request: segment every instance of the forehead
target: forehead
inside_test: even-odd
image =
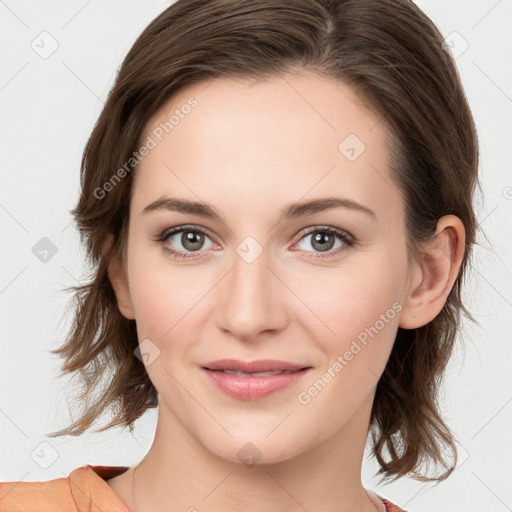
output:
[[[337,190],[343,195],[360,202],[381,202],[383,208],[389,199],[384,189],[389,188],[389,194],[396,193],[389,177],[389,156],[385,141],[385,127],[377,115],[373,114],[347,85],[337,80],[309,73],[301,73],[263,79],[244,79],[222,78],[190,85],[176,94],[147,122],[142,140],[152,139],[154,146],[137,166],[133,206],[140,212],[148,202],[168,193],[196,200],[200,199],[216,204],[229,198],[231,205],[247,206],[249,198],[257,197],[271,205],[275,201],[281,204],[299,200],[305,196],[332,194]]]

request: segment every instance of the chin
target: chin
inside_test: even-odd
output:
[[[276,434],[275,438],[270,440],[267,436],[268,432],[257,435],[247,435],[247,433],[238,437],[236,436],[232,439],[224,439],[222,443],[210,440],[204,443],[205,448],[215,455],[227,461],[247,466],[249,468],[256,465],[271,464],[286,461],[300,454],[303,450],[300,449],[298,442],[294,441],[293,437],[288,435],[283,437]]]

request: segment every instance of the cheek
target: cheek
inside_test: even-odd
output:
[[[354,412],[365,398],[372,393],[384,369],[392,349],[398,327],[402,297],[401,293],[405,277],[403,256],[382,251],[369,254],[352,266],[341,268],[335,273],[330,270],[324,274],[302,278],[302,293],[307,297],[304,301],[315,314],[307,314],[302,320],[305,329],[309,329],[311,335],[326,357],[318,375],[302,389],[303,393],[298,399],[301,404],[315,403],[311,406],[320,415],[332,408],[333,403],[344,404],[338,411],[340,422],[349,411]]]
[[[360,408],[363,401],[369,400],[385,367],[392,349],[398,326],[399,315],[402,308],[397,280],[392,278],[394,273],[390,271],[376,283],[376,272],[358,273],[354,272],[348,279],[347,273],[336,283],[331,280],[330,284],[325,283],[323,295],[317,292],[310,295],[311,304],[315,305],[316,321],[307,321],[306,329],[315,326],[310,332],[325,355],[325,362],[312,379],[301,388],[298,401],[320,424],[339,425],[343,423]]]
[[[369,255],[366,261],[336,269],[326,269],[323,273],[315,272],[303,274],[300,279],[301,287],[298,293],[309,311],[305,317],[310,325],[315,327],[317,339],[329,340],[330,351],[341,348],[349,341],[358,337],[363,343],[367,336],[385,338],[398,323],[398,314],[401,309],[401,293],[404,277],[400,261],[393,263],[385,256]],[[382,330],[383,337],[379,337]]]
[[[158,249],[149,251],[132,251],[130,263],[130,287],[136,315],[137,325],[140,340],[149,338],[161,349],[172,340],[173,348],[179,348],[180,340],[195,339],[193,329],[203,323],[201,315],[201,301],[208,293],[211,288],[210,281],[206,277],[202,278],[198,267],[173,265]]]

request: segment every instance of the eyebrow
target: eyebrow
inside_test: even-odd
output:
[[[292,203],[285,206],[281,211],[279,221],[293,219],[337,208],[343,208],[361,212],[366,214],[376,219],[376,215],[374,211],[363,205],[355,201],[345,198],[331,197],[325,197],[302,202]],[[225,223],[225,221],[215,207],[208,203],[170,197],[163,197],[153,202],[144,208],[143,214],[158,210],[176,211],[176,212],[195,215],[216,220]]]

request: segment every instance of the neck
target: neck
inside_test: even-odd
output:
[[[186,431],[165,404],[161,404],[155,438],[150,450],[144,458],[130,473],[130,483],[125,483],[123,490],[111,486],[127,504],[131,512],[161,512],[169,510],[228,512],[243,510],[249,512],[305,511],[312,512],[346,512],[353,510],[364,512],[375,512],[378,508],[368,495],[361,482],[361,466],[366,438],[366,430],[360,428],[361,417],[354,416],[350,422],[328,439],[315,445],[310,449],[292,458],[274,463],[248,465],[228,461],[213,454]],[[368,410],[362,414],[368,419]]]

